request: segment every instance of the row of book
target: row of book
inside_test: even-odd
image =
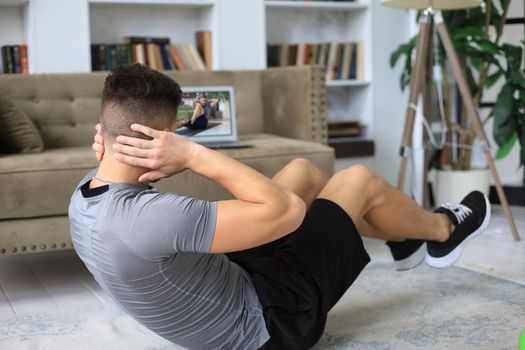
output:
[[[360,122],[356,121],[351,121],[347,122],[328,123],[328,138],[349,137],[357,137],[362,135],[364,127]]]
[[[5,45],[1,47],[2,71],[6,74],[29,74],[28,64],[28,60],[27,45],[23,44],[21,45]]]
[[[123,44],[95,44],[91,45],[91,59],[93,71],[101,71],[110,70],[121,65],[133,63],[141,63],[159,70],[211,70],[213,66],[211,46],[211,33],[207,31],[201,31],[196,33],[196,45],[192,44],[182,44],[172,45],[169,38],[161,37],[125,37]]]
[[[344,80],[348,79],[357,80],[364,80],[363,49],[362,42],[349,42],[347,43],[323,43],[313,44],[309,43],[293,44],[270,44],[267,48],[267,61],[268,67],[272,67],[315,64],[322,65],[326,67],[326,80]]]

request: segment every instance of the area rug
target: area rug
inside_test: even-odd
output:
[[[365,270],[354,285],[330,313],[326,331],[315,349],[341,350],[346,349],[401,349],[405,350],[418,349],[517,349],[519,334],[525,326],[525,286],[490,276],[455,267],[445,270],[436,270],[423,266],[408,272],[395,272],[390,264],[371,264]],[[0,349],[69,349],[115,349],[178,350],[183,348],[171,344],[141,326],[114,306],[101,309],[70,310],[54,313],[28,315],[0,319]]]

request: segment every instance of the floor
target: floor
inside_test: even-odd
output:
[[[73,251],[58,252],[0,257],[0,317],[40,312],[51,312],[55,310],[97,306],[114,307],[113,302],[99,287],[76,256]],[[470,243],[457,265],[470,269],[486,273],[520,283],[525,284],[525,208],[512,208],[523,239],[520,243],[513,241],[501,210],[495,207],[492,221],[485,233]],[[380,261],[391,261],[389,253],[383,242],[366,238],[365,243],[373,260]]]

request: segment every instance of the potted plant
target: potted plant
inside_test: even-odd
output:
[[[493,117],[493,136],[498,148],[496,159],[502,159],[508,155],[517,142],[520,146],[520,167],[525,163],[525,73],[522,69],[523,47],[501,42],[502,35],[511,0],[484,0],[482,7],[468,10],[443,12],[444,19],[449,29],[452,40],[463,65],[475,105],[479,108],[485,91],[498,83],[502,83],[497,99],[484,123]],[[464,108],[458,107],[454,116],[450,108],[452,95],[454,91],[453,82],[448,79],[448,63],[442,46],[438,45],[435,49],[439,50],[439,65],[444,73],[443,77],[444,117],[449,131],[446,146],[436,153],[431,164],[437,171],[434,180],[434,187],[439,187],[435,193],[437,203],[449,201],[454,202],[464,192],[474,188],[488,191],[489,179],[488,169],[474,169],[471,165],[472,148],[476,138]],[[413,57],[417,36],[393,51],[390,61],[392,68],[404,57],[404,67],[401,74],[400,81],[403,90],[409,85],[412,71]],[[440,189],[457,198],[446,198],[439,194]],[[426,88],[423,95],[435,95],[435,90]],[[459,189],[451,189],[452,184],[460,185]],[[439,186],[441,182],[447,186]]]

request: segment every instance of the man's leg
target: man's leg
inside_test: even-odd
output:
[[[378,175],[365,167],[357,165],[339,172],[330,179],[319,195],[320,198],[328,199],[336,203],[346,211],[356,224],[361,234],[385,240],[422,239],[444,242],[448,239],[452,230],[452,226],[449,220],[445,215],[428,212],[419,206],[400,191],[390,185]]]
[[[306,204],[307,208],[311,206],[312,201],[316,198],[327,183],[329,179],[329,176],[307,159],[301,158],[296,158],[290,162],[271,179],[297,194]]]
[[[198,102],[195,106],[191,120],[192,124],[197,118],[198,117],[204,114],[204,110],[201,104],[199,103]]]
[[[298,195],[306,204],[308,209],[315,198],[317,198],[330,179],[330,177],[309,160],[302,158],[296,158],[290,162],[272,178],[272,179]],[[380,229],[369,224],[365,217],[355,223],[360,233],[368,237],[381,238],[385,236]],[[400,237],[398,238],[390,238],[390,240],[402,241],[407,237]]]

